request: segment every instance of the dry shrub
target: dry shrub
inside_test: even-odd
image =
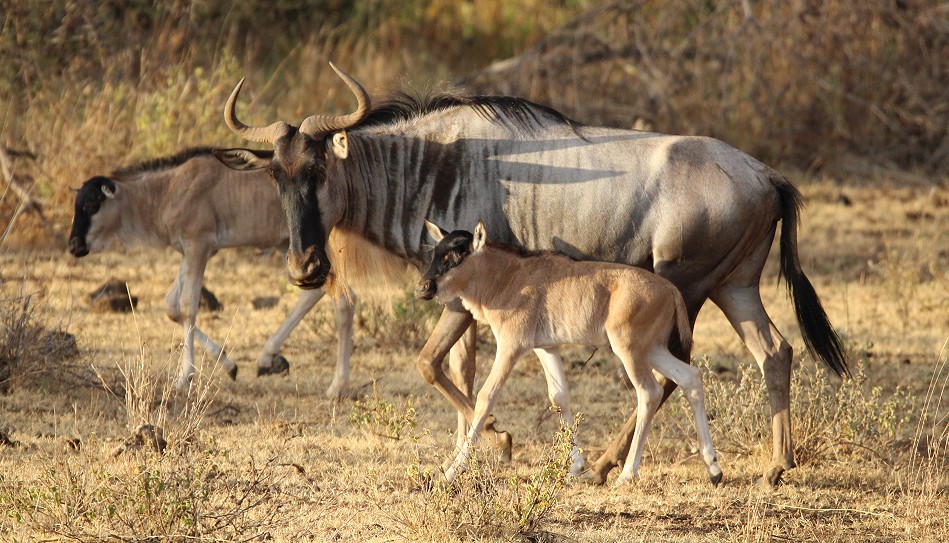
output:
[[[949,85],[949,25],[949,5],[929,0],[898,2],[879,0],[792,1],[764,0],[759,2],[687,0],[679,2],[612,0],[604,3],[557,30],[526,53],[463,78],[460,82],[480,92],[521,95],[551,105],[584,122],[629,128],[641,117],[660,132],[716,136],[767,162],[788,162],[802,168],[819,168],[852,155],[887,166],[918,167],[930,172],[949,173]]]
[[[38,379],[54,379],[66,384],[75,384],[82,381],[82,374],[74,362],[79,353],[75,337],[66,331],[64,323],[47,324],[48,315],[45,307],[36,294],[26,292],[25,287],[10,290],[5,283],[0,282],[0,393],[6,393],[15,383],[34,382]]]
[[[872,458],[889,466],[896,462],[893,443],[907,434],[910,414],[917,410],[901,386],[890,392],[871,384],[867,373],[866,360],[862,359],[851,378],[840,380],[823,367],[810,363],[801,363],[794,368],[791,381],[791,408],[795,455],[798,465],[807,465],[835,458],[844,460],[855,455]],[[770,409],[764,384],[757,366],[741,365],[734,380],[711,371],[707,357],[698,364],[704,369],[707,404],[716,446],[719,450],[732,454],[755,454],[768,439],[762,432],[770,428]]]
[[[0,502],[7,511],[0,520],[0,531],[13,537],[20,534],[24,542],[40,536],[72,541],[239,541],[272,539],[272,531],[286,527],[293,516],[292,498],[281,489],[287,472],[273,459],[260,465],[252,459],[236,464],[221,450],[180,450],[164,454],[144,452],[129,460],[64,455],[29,482],[7,483],[0,474]]]
[[[212,440],[201,437],[216,391],[202,374],[197,372],[187,393],[174,393],[172,369],[177,366],[177,353],[163,371],[154,369],[144,345],[139,355],[119,365],[120,381],[114,384],[102,376],[104,388],[126,408],[129,430],[146,427],[167,439],[167,447],[131,447],[128,443],[110,453],[104,444],[86,443],[82,457],[67,453],[34,478],[8,483],[0,475],[0,502],[9,512],[0,519],[0,533],[23,534],[25,539],[41,534],[77,541],[203,541],[272,540],[274,530],[286,530],[295,514],[294,498],[283,490],[287,473],[275,457],[261,461],[251,456],[241,461],[232,461],[230,453],[217,447]]]
[[[0,17],[0,55],[6,60],[0,67],[0,143],[11,142],[42,157],[31,173],[36,181],[32,192],[47,203],[52,223],[62,228],[68,223],[72,194],[68,191],[93,175],[105,174],[126,163],[169,154],[191,145],[234,146],[248,144],[227,131],[221,116],[225,99],[240,77],[248,78],[238,107],[244,119],[253,124],[268,124],[278,119],[294,123],[313,113],[338,113],[352,109],[353,96],[326,63],[331,60],[373,90],[391,88],[406,72],[423,85],[450,72],[443,63],[465,58],[467,70],[502,55],[509,55],[576,13],[585,1],[546,7],[547,16],[541,19],[502,0],[481,0],[477,9],[450,0],[370,1],[316,3],[220,0],[134,3],[92,0],[8,0]],[[62,241],[23,222],[10,240],[22,246],[43,240]],[[545,6],[544,0],[527,0],[535,7]]]
[[[444,482],[442,473],[429,473],[416,464],[408,470],[414,491],[422,494],[419,499],[405,502],[403,509],[389,512],[400,536],[409,541],[495,540],[518,541],[543,541],[556,539],[543,528],[563,496],[570,466],[573,437],[583,417],[579,415],[573,428],[562,426],[554,436],[553,442],[542,451],[539,462],[525,478],[511,473],[511,465],[501,463],[488,447],[480,446],[473,449],[466,468],[451,485]]]

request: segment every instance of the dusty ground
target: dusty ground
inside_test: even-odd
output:
[[[293,366],[289,377],[255,378],[257,351],[296,300],[275,257],[255,257],[251,251],[228,251],[210,262],[206,284],[224,304],[223,312],[199,315],[199,327],[226,344],[242,371],[232,383],[207,359],[202,366],[212,397],[197,419],[202,425],[190,445],[176,444],[163,457],[141,453],[112,456],[133,425],[126,404],[98,388],[48,378],[24,380],[0,399],[0,425],[19,446],[0,446],[0,540],[18,541],[144,537],[146,528],[173,517],[183,503],[217,515],[236,493],[246,492],[245,509],[226,517],[228,527],[207,536],[226,540],[363,541],[474,539],[491,540],[513,537],[517,524],[502,520],[517,506],[505,501],[537,483],[559,423],[547,406],[542,375],[535,361],[524,360],[507,386],[496,416],[515,436],[514,460],[510,465],[494,465],[487,453],[485,472],[469,474],[460,491],[426,490],[420,473],[434,473],[453,448],[454,412],[416,373],[411,330],[370,309],[360,310],[351,380],[363,401],[325,399],[335,358],[334,325],[327,301],[293,334],[283,351]],[[852,354],[855,368],[864,363],[866,379],[847,403],[849,422],[834,421],[833,432],[871,425],[873,432],[828,435],[815,405],[831,397],[839,382],[816,371],[806,355],[772,257],[761,286],[766,308],[794,346],[806,381],[794,402],[797,445],[816,435],[781,487],[767,493],[752,486],[770,449],[770,430],[763,424],[740,425],[735,421],[760,421],[765,402],[757,376],[750,386],[739,386],[753,363],[717,309],[708,304],[696,324],[694,357],[708,359],[713,431],[726,479],[721,487],[712,489],[692,448],[695,439],[680,396],[657,419],[637,486],[619,489],[567,484],[525,537],[537,541],[944,541],[949,539],[949,481],[945,453],[949,401],[923,402],[934,385],[938,400],[946,381],[946,345],[949,335],[949,190],[930,184],[816,180],[801,185],[808,199],[799,238],[804,266]],[[95,366],[109,383],[123,382],[114,367],[175,372],[181,331],[164,316],[160,304],[177,268],[177,254],[152,250],[106,253],[77,260],[62,252],[2,252],[3,297],[25,290],[37,294],[39,317],[51,325],[62,324],[79,339],[80,367]],[[570,356],[573,403],[586,415],[579,432],[591,460],[625,417],[633,402],[615,378],[616,362],[606,355],[578,349]],[[135,314],[89,313],[86,294],[111,276],[123,278],[140,301]],[[206,491],[169,500],[141,481],[174,479],[174,471]],[[458,513],[457,502],[488,507],[478,521]],[[277,307],[255,311],[251,298],[280,295]],[[494,354],[487,343],[479,351],[480,376]],[[124,511],[155,521],[133,526]],[[188,414],[166,422],[171,434]],[[382,414],[392,422],[375,424],[370,417]],[[914,440],[923,413],[923,438]],[[215,465],[214,478],[199,468]],[[379,435],[399,430],[398,438]]]

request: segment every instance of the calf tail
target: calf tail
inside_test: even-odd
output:
[[[684,361],[689,362],[692,345],[692,328],[689,319],[689,315],[683,297],[676,287],[672,287],[674,295],[674,308],[675,326],[670,335],[668,346],[670,352],[674,353],[677,357],[681,357]]]
[[[799,212],[802,206],[802,197],[799,191],[782,176],[772,173],[771,180],[779,195],[782,225],[780,238],[781,274],[785,279],[805,344],[811,355],[824,361],[830,369],[840,376],[850,373],[840,339],[831,324],[813,286],[802,271],[797,248],[797,229]]]

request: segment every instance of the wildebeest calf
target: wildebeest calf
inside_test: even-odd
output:
[[[682,387],[693,411],[703,458],[713,485],[723,478],[710,435],[700,370],[674,357],[667,348],[670,342],[681,342],[687,352],[691,342],[691,330],[683,298],[672,283],[650,272],[620,264],[576,261],[558,253],[529,253],[486,243],[485,225],[480,221],[472,233],[460,230],[449,233],[426,221],[426,229],[438,241],[431,264],[416,288],[416,296],[427,300],[436,296],[445,303],[459,298],[476,320],[489,324],[498,344],[495,361],[478,395],[468,438],[445,475],[451,482],[466,464],[470,446],[477,441],[499,392],[518,359],[531,350],[539,351],[551,402],[560,408],[566,424],[574,424],[559,356],[548,354],[566,343],[610,347],[621,359],[626,372],[635,387],[638,403],[636,429],[632,445],[617,484],[628,483],[637,476],[648,429],[664,393],[653,370]],[[584,462],[575,440],[573,449],[571,475],[579,475]]]

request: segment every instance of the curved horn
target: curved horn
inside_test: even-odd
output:
[[[353,126],[364,120],[370,111],[371,105],[369,95],[357,81],[330,62],[331,67],[354,93],[357,100],[357,108],[354,112],[347,115],[334,116],[330,115],[313,115],[307,118],[301,123],[299,131],[311,137],[317,137],[324,134]]]
[[[246,125],[237,118],[235,110],[235,106],[237,98],[244,82],[244,78],[242,78],[232,92],[226,103],[224,113],[224,119],[228,127],[236,134],[249,141],[273,143],[286,132],[288,124],[278,121],[266,127],[254,127]]]

